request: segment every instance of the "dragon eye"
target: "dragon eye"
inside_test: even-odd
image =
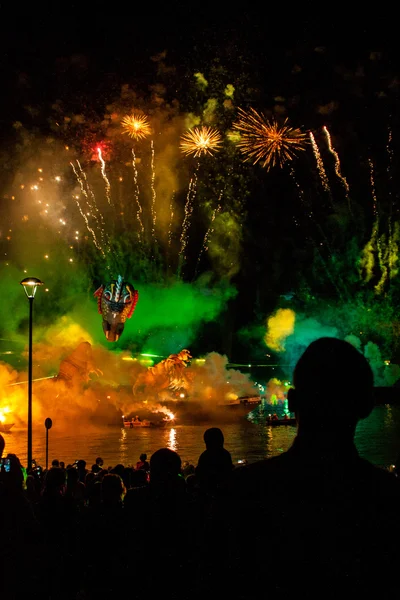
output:
[[[104,292],[104,296],[106,300],[111,300],[112,295],[111,294],[109,291],[105,291],[107,292]]]
[[[127,304],[131,302],[131,298],[130,295],[126,295],[124,298],[124,303]]]

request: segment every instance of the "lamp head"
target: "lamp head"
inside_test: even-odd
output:
[[[20,283],[24,288],[26,294],[28,298],[34,298],[35,296],[36,290],[38,286],[43,285],[43,283],[40,279],[33,277],[30,277],[23,279]]]

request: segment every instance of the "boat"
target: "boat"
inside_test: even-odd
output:
[[[8,424],[9,423],[4,423],[0,422],[0,433],[9,433],[11,429],[14,425],[14,423]]]
[[[124,420],[124,427],[132,429],[141,428],[156,428],[165,427],[168,421],[164,420],[156,421],[152,421],[145,419],[133,419],[129,420]]]
[[[235,409],[244,409],[246,413],[260,405],[262,400],[260,396],[256,395],[249,395],[245,396],[238,397],[229,401],[218,404],[218,408]]]
[[[287,425],[296,426],[296,418],[292,417],[285,419],[275,419],[269,418],[266,420],[266,424],[270,426]]]

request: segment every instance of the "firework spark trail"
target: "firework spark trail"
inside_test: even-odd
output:
[[[378,219],[377,200],[376,192],[375,188],[374,169],[373,163],[371,159],[368,159],[368,161],[370,169],[370,177],[371,191],[373,202],[373,213],[376,219]]]
[[[324,190],[331,196],[331,190],[329,185],[329,181],[326,173],[322,159],[320,154],[319,149],[312,132],[309,133],[311,141],[312,146],[317,165],[317,167]]]
[[[76,161],[80,172],[80,176],[75,169],[73,164],[70,163],[73,169],[82,192],[85,198],[88,209],[96,224],[100,239],[100,244],[107,247],[108,251],[110,250],[110,244],[105,233],[105,225],[103,216],[97,205],[95,196],[89,184],[85,173],[78,159]]]
[[[181,246],[179,257],[178,276],[180,276],[183,265],[186,258],[185,254],[185,250],[188,243],[188,232],[190,225],[190,218],[193,212],[193,203],[196,195],[197,179],[197,173],[199,168],[199,164],[198,164],[194,175],[191,179],[189,183],[188,192],[186,197],[186,201],[184,211],[184,217],[182,225],[182,230],[180,238]]]
[[[354,220],[354,216],[352,211],[350,197],[349,198],[350,189],[347,181],[345,177],[341,174],[341,170],[340,159],[338,154],[333,147],[330,134],[326,126],[323,126],[323,130],[326,136],[328,145],[328,149],[334,157],[335,161],[335,172],[345,189],[345,193],[348,206],[349,212]]]
[[[345,177],[341,175],[340,163],[340,159],[337,152],[333,148],[330,134],[326,126],[323,126],[323,130],[326,136],[328,144],[328,148],[331,153],[335,159],[335,172],[337,176],[341,181],[345,189],[347,194],[349,193],[349,186]]]
[[[381,277],[379,281],[375,286],[376,293],[381,293],[382,290],[387,277],[388,271],[385,261],[384,252],[382,246],[382,242],[384,242],[384,236],[379,236],[380,221],[379,216],[375,184],[374,171],[374,166],[372,161],[369,157],[368,161],[370,170],[370,177],[371,191],[373,202],[373,212],[375,219],[371,236],[371,243],[376,239],[376,246],[379,264],[381,271]]]
[[[97,205],[96,198],[94,193],[89,184],[85,171],[83,169],[78,159],[77,164],[79,168],[80,172],[87,190],[93,202],[90,202],[87,194],[86,193],[87,203],[91,214],[97,223],[98,227],[100,231],[100,236],[104,242],[106,237],[105,230],[105,224],[103,216]]]
[[[290,174],[298,192],[299,197],[302,203],[306,208],[308,212],[307,213],[308,218],[312,220],[317,227],[320,233],[324,240],[330,254],[332,257],[332,252],[327,238],[324,232],[318,222],[314,218],[313,212],[311,206],[305,200],[303,191],[296,178],[293,166],[290,170]],[[321,251],[319,247],[313,239],[314,247],[317,249],[320,259],[324,266],[327,274],[330,280],[337,292],[342,302],[343,300],[343,296],[342,292],[338,286],[332,275],[326,262],[322,255]],[[341,282],[344,288],[343,281]]]
[[[97,152],[101,165],[101,173],[106,185],[106,197],[109,205],[113,204],[112,203],[111,198],[111,186],[106,174],[105,166],[105,162],[103,158],[101,148],[99,147],[97,148]]]
[[[134,194],[137,206],[137,210],[136,215],[139,225],[140,231],[138,232],[138,236],[140,243],[142,240],[142,236],[144,236],[144,226],[141,218],[143,211],[142,207],[139,200],[140,190],[139,192],[138,178],[138,174],[136,166],[136,158],[135,153],[132,147],[132,164],[134,176]]]
[[[207,230],[204,237],[202,246],[199,253],[194,274],[194,278],[196,278],[201,259],[203,254],[208,251],[208,245],[211,234],[214,232],[214,228],[213,224],[217,215],[221,211],[222,205],[220,204],[223,194],[222,190],[218,199],[218,204],[212,213],[210,225]]]
[[[156,220],[156,210],[155,205],[156,201],[155,178],[155,157],[154,144],[152,139],[151,141],[151,182],[152,202],[151,206],[152,222],[152,228],[151,232],[154,242],[157,243],[155,232]]]
[[[101,245],[98,241],[96,235],[94,231],[90,226],[87,216],[83,210],[80,204],[78,197],[74,196],[78,209],[86,224],[87,229],[91,234],[93,238],[93,241],[97,249],[101,252],[104,257],[105,253]],[[80,178],[77,172],[73,163],[71,163],[72,168],[79,182]],[[86,191],[85,192],[81,186],[81,188],[86,198],[88,198]]]
[[[174,191],[171,198],[170,205],[169,210],[170,208],[170,219],[168,233],[168,249],[170,248],[172,240],[172,226],[174,215],[174,206],[173,202],[174,202],[175,191]]]
[[[389,286],[391,282],[393,270],[392,269],[392,257],[394,256],[393,249],[393,240],[392,217],[393,211],[392,188],[392,167],[393,159],[392,136],[392,131],[389,126],[388,141],[386,148],[389,158],[387,170],[389,185],[388,193],[389,207],[388,230],[389,257]]]

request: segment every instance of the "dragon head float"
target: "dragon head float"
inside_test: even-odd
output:
[[[138,291],[134,288],[132,284],[123,280],[122,276],[119,275],[116,280],[112,280],[105,285],[101,285],[93,295],[97,297],[98,311],[103,317],[103,330],[106,337],[109,342],[114,342],[118,340],[122,334],[126,320],[132,316],[138,300]]]
[[[188,366],[189,362],[193,358],[189,350],[185,349],[184,349],[179,352],[178,352],[176,356],[178,361],[182,363],[184,366]]]

